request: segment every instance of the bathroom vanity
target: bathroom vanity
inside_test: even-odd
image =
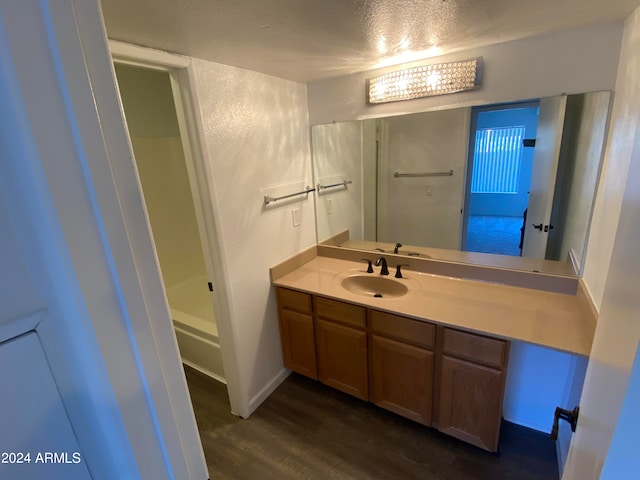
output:
[[[514,339],[582,355],[588,355],[593,335],[592,319],[586,315],[579,296],[437,275],[406,269],[401,280],[393,277],[393,267],[404,260],[388,255],[391,275],[380,280],[385,285],[391,281],[400,285],[387,296],[374,297],[368,281],[360,288],[351,286],[354,282],[381,278],[377,267],[373,273],[367,273],[367,262],[320,256],[281,271],[272,270],[277,300],[284,363],[287,368],[351,395],[492,452],[497,451],[510,343]]]

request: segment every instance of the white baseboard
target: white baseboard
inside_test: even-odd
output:
[[[551,429],[551,425],[542,425],[525,420],[519,418],[513,417],[514,418],[509,418],[505,416],[504,419],[505,420],[512,423],[529,428],[538,431],[542,433],[549,434]]]
[[[225,378],[218,375],[194,363],[184,359],[181,359],[182,363],[212,378],[221,383],[226,385],[227,383]]]
[[[249,406],[249,415],[251,415],[260,405],[289,375],[291,371],[285,368],[284,368],[273,377],[259,392],[250,399]]]

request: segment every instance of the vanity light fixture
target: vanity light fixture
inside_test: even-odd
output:
[[[368,96],[367,101],[371,104],[398,101],[459,92],[474,89],[481,86],[482,58],[454,62],[426,65],[386,73],[368,80]]]

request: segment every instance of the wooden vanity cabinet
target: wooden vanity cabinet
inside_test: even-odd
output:
[[[370,360],[370,399],[374,404],[422,424],[432,426],[432,417],[434,372],[434,355],[435,327],[431,324],[369,309],[370,338],[369,342]]]
[[[368,400],[383,408],[492,452],[497,451],[499,438],[509,345],[509,341],[440,326],[339,301],[278,287],[276,291],[284,362],[286,367],[363,400]]]
[[[281,342],[284,364],[289,369],[314,379],[318,380],[316,357],[314,323],[312,313],[312,295],[283,288],[276,288],[279,318]]]
[[[438,429],[442,432],[492,452],[497,451],[499,438],[508,354],[509,342],[502,340],[447,328],[443,328],[442,337],[442,352],[440,366]]]
[[[362,307],[321,297],[314,297],[316,347],[318,370],[318,377],[321,382],[361,399],[369,400],[368,383],[367,352],[366,319],[366,309]]]

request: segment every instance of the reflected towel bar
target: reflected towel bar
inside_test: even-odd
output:
[[[306,186],[304,191],[302,191],[290,194],[277,197],[272,197],[268,195],[264,195],[264,205],[268,205],[272,202],[274,202],[285,199],[300,195],[307,194],[316,190],[315,188],[311,188],[308,186]]]
[[[401,177],[424,177],[447,176],[453,176],[453,169],[448,171],[438,172],[416,173],[404,173],[394,172],[394,177],[398,178]]]
[[[345,188],[348,184],[352,184],[353,182],[349,180],[343,180],[345,181],[329,185],[325,185],[317,184],[317,190],[320,191],[324,189],[327,189],[341,186],[345,186]]]

